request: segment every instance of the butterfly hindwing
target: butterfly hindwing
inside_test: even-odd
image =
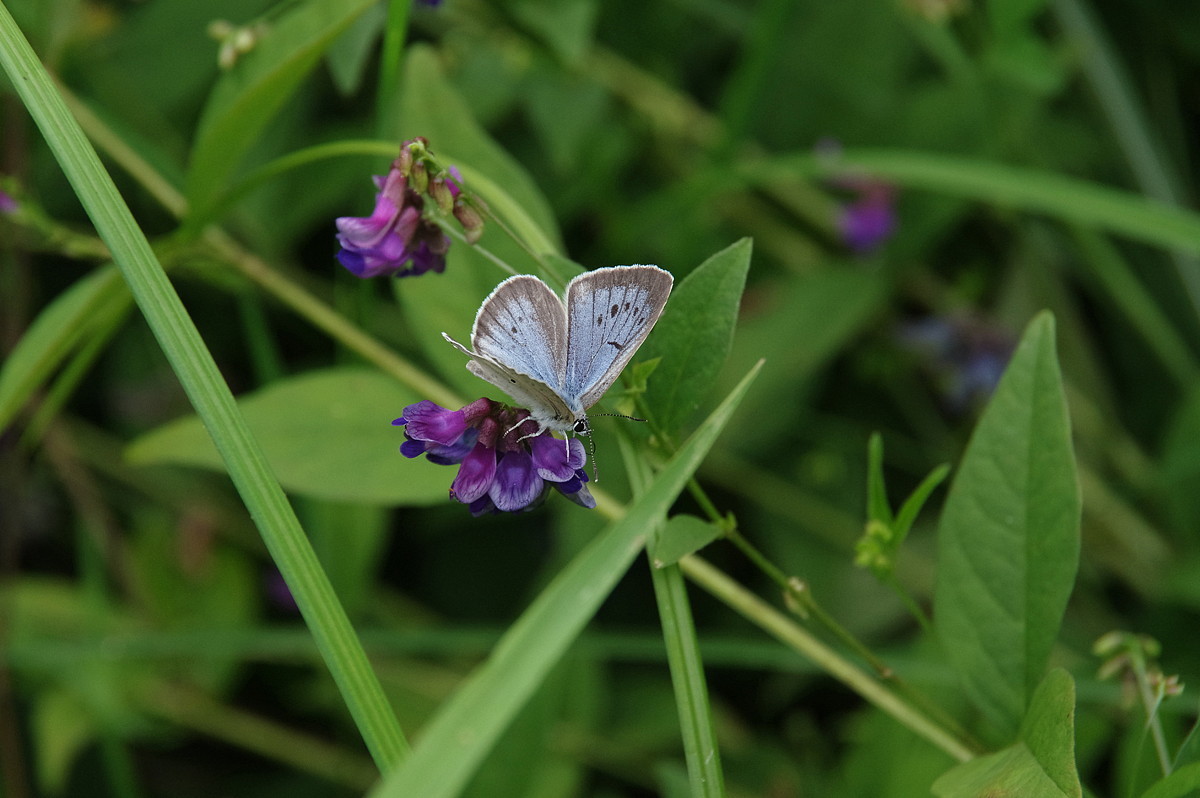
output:
[[[544,282],[530,275],[518,275],[503,281],[483,302],[475,319],[471,340],[475,352],[514,371],[534,378],[561,394],[566,364],[567,340],[567,320],[562,301]]]
[[[635,265],[604,268],[585,273],[572,280],[567,289],[567,352],[562,392],[569,403],[576,398],[584,410],[595,404],[609,388],[646,338],[662,311],[672,288],[673,278],[669,273],[654,266]]]
[[[530,410],[533,417],[545,426],[557,430],[569,429],[575,419],[575,414],[564,402],[555,390],[542,381],[517,371],[489,357],[473,352],[444,333],[445,339],[470,358],[467,367],[469,371],[505,392],[519,405]]]

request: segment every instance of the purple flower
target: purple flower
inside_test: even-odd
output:
[[[866,254],[876,249],[890,238],[896,228],[896,220],[890,187],[880,184],[864,188],[858,199],[842,207],[838,220],[838,228],[844,243],[853,251],[860,254]]]
[[[402,167],[404,159],[397,159],[385,177],[374,177],[378,189],[374,211],[370,217],[341,217],[336,220],[340,250],[337,257],[343,266],[361,279],[390,274],[397,277],[422,274],[428,271],[442,272],[445,267],[445,257],[450,241],[437,225],[424,217],[424,199],[412,186]]]
[[[553,437],[548,430],[524,439],[525,427],[518,426],[529,414],[527,410],[512,408],[482,397],[459,410],[449,410],[427,400],[408,406],[392,424],[405,427],[406,440],[400,452],[411,459],[424,454],[430,461],[442,465],[458,464],[459,468],[450,488],[450,497],[468,506],[472,514],[524,511],[539,505],[553,488],[584,508],[595,508],[595,501],[585,484],[589,479],[583,469],[586,459],[583,444],[577,439],[565,440]]]
[[[18,208],[18,203],[12,196],[0,189],[0,213],[6,214],[15,212]]]

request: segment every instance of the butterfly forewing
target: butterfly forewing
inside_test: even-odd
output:
[[[670,293],[673,281],[669,273],[656,267],[635,265],[594,270],[574,278],[567,288],[567,341],[566,366],[562,392],[569,402],[576,397],[584,410],[597,402],[612,384],[647,336],[660,315]]]
[[[472,332],[472,344],[476,353],[520,374],[532,376],[561,394],[566,364],[567,340],[566,312],[559,297],[540,280],[528,275],[519,275],[503,281],[482,304],[476,317]]]

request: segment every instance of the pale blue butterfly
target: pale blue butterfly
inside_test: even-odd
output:
[[[443,332],[445,339],[471,358],[467,370],[498,387],[531,412],[529,419],[539,426],[525,438],[547,430],[590,434],[587,412],[606,392],[646,338],[662,312],[674,282],[670,273],[650,264],[601,268],[579,275],[568,283],[565,303],[540,279],[531,275],[516,275],[500,283],[480,306],[471,333],[472,352]]]

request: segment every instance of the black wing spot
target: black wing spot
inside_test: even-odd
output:
[[[624,310],[627,311],[630,309],[630,304],[628,301],[624,303]]]
[[[517,380],[513,379],[514,378],[509,378],[511,384],[517,384]]]
[[[519,331],[518,330],[516,326],[512,326],[511,328],[510,326],[510,332],[514,334],[515,334]]]
[[[624,346],[618,342],[614,341],[608,341],[607,343],[612,346],[619,351],[623,350]]]
[[[618,304],[614,303],[610,309],[610,316],[615,317],[620,309]]]
[[[602,314],[601,316],[597,316],[596,321],[596,325],[598,326],[602,326],[603,324],[603,319]]]

